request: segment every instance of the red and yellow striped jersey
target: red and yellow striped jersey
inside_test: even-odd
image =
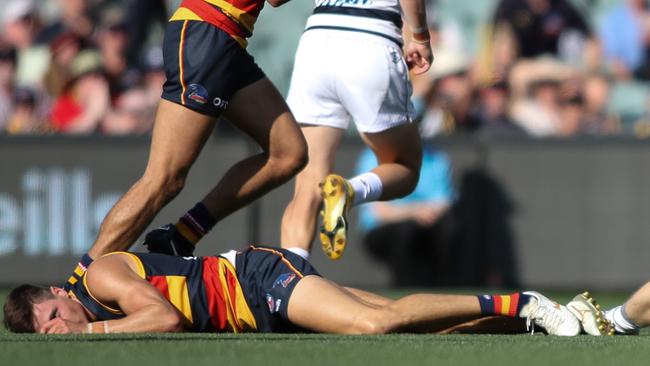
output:
[[[184,317],[186,328],[198,332],[239,332],[254,331],[258,328],[255,319],[246,301],[234,268],[227,259],[219,257],[175,257],[157,254],[116,252],[108,255],[119,254],[128,255],[137,263],[138,275],[156,288]],[[69,294],[75,297],[100,320],[118,319],[127,316],[119,309],[111,308],[94,298],[86,283],[85,270],[92,260],[86,255],[65,286]]]
[[[232,36],[239,43],[245,48],[247,44],[246,38],[251,36],[258,16],[264,5],[264,0],[183,0],[178,8],[169,21],[188,20],[205,21],[223,30]]]

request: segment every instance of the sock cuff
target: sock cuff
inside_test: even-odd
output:
[[[623,319],[630,325],[636,329],[640,328],[639,327],[635,322],[631,320],[626,311],[626,307],[627,303],[624,303],[624,304],[620,306],[620,313]]]
[[[383,184],[379,176],[373,172],[367,172],[356,176],[348,180],[354,191],[355,192],[353,205],[357,205],[363,203],[377,201],[381,197],[383,190]]]

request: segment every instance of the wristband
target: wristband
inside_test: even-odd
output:
[[[423,44],[429,44],[430,42],[430,35],[427,29],[423,32],[415,33],[412,34],[412,40],[414,43]]]
[[[94,324],[98,324],[96,323],[87,323],[87,327],[86,332],[88,334],[98,333],[102,333],[106,334],[109,333],[109,328],[108,323],[107,321],[103,321],[102,324],[103,332],[95,332],[94,329]]]
[[[411,27],[410,30],[412,34],[421,34],[426,32],[429,30],[425,27],[419,27],[415,28]]]

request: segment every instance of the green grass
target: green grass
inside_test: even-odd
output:
[[[583,336],[568,338],[539,335],[425,335],[341,336],[310,334],[269,335],[259,334],[242,335],[216,334],[117,335],[59,336],[21,335],[10,334],[2,330],[0,334],[0,365],[128,365],[274,365],[291,366],[341,365],[345,366],[366,365],[564,365],[646,365],[650,359],[650,338],[646,334],[636,337],[595,337]],[[623,294],[600,294],[595,294],[600,303],[606,307],[619,303],[625,299]],[[562,303],[571,297],[565,293],[550,293]]]

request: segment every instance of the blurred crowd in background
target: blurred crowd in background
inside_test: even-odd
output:
[[[497,136],[568,137],[581,135],[650,137],[650,8],[645,0],[465,0],[430,0],[428,4],[430,27],[436,60],[429,73],[413,78],[416,110],[424,137],[470,133]],[[161,0],[3,0],[0,18],[0,134],[86,134],[135,135],[149,133],[165,77],[161,49],[164,24],[176,2]],[[487,19],[477,26],[472,50],[468,45],[463,19],[446,15],[439,10],[451,2],[490,4]]]

